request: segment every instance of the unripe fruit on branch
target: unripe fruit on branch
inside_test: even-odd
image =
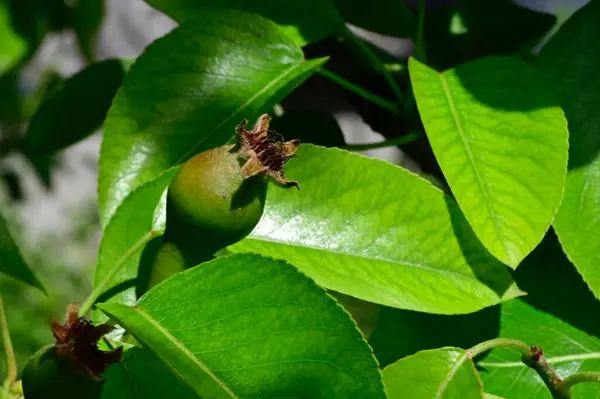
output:
[[[300,142],[296,140],[286,142],[268,130],[271,118],[263,113],[251,130],[246,130],[247,120],[236,127],[236,143],[205,151],[193,157],[183,164],[169,187],[167,196],[166,227],[163,244],[159,250],[152,268],[149,288],[175,273],[210,259],[214,253],[246,237],[258,223],[263,212],[267,189],[267,181],[270,180],[283,187],[299,187],[298,183],[285,178],[283,168],[286,161],[295,155]]]
[[[68,305],[66,322],[62,325],[54,319],[52,323],[52,331],[56,340],[55,344],[44,347],[30,358],[23,372],[22,382],[25,399],[41,399],[100,398],[102,390],[102,380],[101,376],[112,363],[120,361],[122,354],[122,347],[108,353],[97,349],[97,341],[114,328],[106,323],[95,327],[87,320],[78,316],[79,307],[77,303]]]

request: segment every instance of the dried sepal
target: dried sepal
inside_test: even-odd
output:
[[[70,361],[75,368],[85,372],[94,379],[100,381],[102,380],[101,376],[111,364],[121,360],[123,348],[120,347],[112,351],[102,351],[97,346],[98,341],[106,334],[113,330],[113,326],[106,324],[95,326],[89,321],[83,317],[79,317],[79,303],[72,303],[67,306],[67,314],[64,324],[60,324],[54,317],[51,323],[53,334],[56,340],[55,347],[55,352],[58,357]]]
[[[251,131],[246,129],[248,121],[245,119],[236,127],[237,143],[234,149],[240,151],[247,156],[247,160],[242,168],[242,174],[244,178],[259,175],[266,176],[276,183],[284,187],[289,187],[296,186],[299,190],[299,185],[297,181],[293,181],[287,180],[284,174],[284,164],[291,158],[295,156],[300,144],[300,140],[293,140],[285,142],[282,137],[268,130],[271,119],[269,115],[263,113],[258,119]]]

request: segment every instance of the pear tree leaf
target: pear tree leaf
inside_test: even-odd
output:
[[[6,221],[0,213],[0,272],[31,286],[39,289],[44,292],[46,292],[43,286],[32,270],[24,260],[17,245],[11,235]]]
[[[27,133],[24,139],[24,150],[29,153],[45,155],[51,154],[63,149],[85,138],[95,132],[103,123],[108,110],[125,74],[125,67],[121,61],[112,59],[93,64],[72,76],[64,82],[62,86],[45,98],[30,122]]]
[[[244,11],[248,13],[247,19],[255,19],[257,15],[270,19],[279,25],[294,42],[301,46],[318,41],[333,34],[342,32],[344,28],[344,22],[334,4],[334,0],[312,0],[285,2],[277,0],[206,0],[202,1],[192,0],[144,0],[150,5],[168,15],[175,20],[181,23],[204,13],[206,9],[224,9]]]
[[[100,245],[98,260],[95,271],[93,297],[101,296],[103,302],[117,302],[132,305],[136,302],[135,283],[144,246],[154,238],[161,234],[164,229],[164,220],[157,218],[157,214],[164,214],[164,209],[159,205],[168,185],[178,170],[178,167],[167,171],[158,178],[139,187],[125,200],[117,210],[104,232]],[[103,322],[107,318],[100,312],[93,312],[93,319],[97,322]],[[152,213],[156,208],[159,212]]]
[[[425,350],[399,360],[395,363],[386,367],[382,372],[389,399],[416,399],[429,398],[450,399],[454,398],[469,399],[483,399],[483,386],[473,362],[468,353],[464,349],[448,347],[431,350]]]
[[[600,77],[597,72],[600,67],[600,53],[597,49],[597,39],[600,34],[600,27],[597,22],[600,17],[600,1],[591,1],[572,16],[560,29],[543,48],[539,56],[538,65],[548,76],[555,86],[568,121],[570,134],[569,167],[563,201],[554,221],[554,227],[564,250],[597,298],[600,298],[600,239],[600,214],[599,210],[600,198],[600,114],[597,112],[600,106]]]
[[[538,70],[522,61],[508,57],[490,57],[468,63],[447,71],[439,73],[414,59],[409,60],[410,75],[418,108],[436,158],[457,201],[477,236],[491,253],[510,267],[515,268],[542,239],[547,231],[560,204],[564,188],[567,162],[568,136],[566,119],[552,90]]]
[[[319,399],[351,398],[384,399],[385,395],[380,373],[371,351],[348,314],[329,296],[309,279],[284,262],[251,254],[237,254],[218,258],[170,277],[147,292],[134,307],[114,303],[97,306],[131,333],[137,340],[161,359],[163,363],[201,397],[223,398],[287,397]]]
[[[181,399],[201,399],[197,394],[186,384],[175,376],[161,361],[148,350],[138,347],[132,347],[124,352],[123,360],[110,366],[104,375],[105,381],[102,391],[102,399],[137,399],[141,398],[154,399],[174,398]]]
[[[132,66],[116,95],[104,126],[104,136],[100,158],[99,197],[101,221],[104,228],[118,206],[136,187],[159,176],[164,171],[183,162],[199,152],[224,144],[233,136],[235,127],[244,118],[253,119],[288,94],[319,67],[326,59],[305,60],[301,49],[274,23],[259,16],[240,11],[206,9],[194,19],[184,23],[165,36],[152,43]]]
[[[286,176],[299,181],[301,190],[287,190],[273,185],[269,188],[263,217],[250,236],[228,248],[232,252],[252,252],[286,260],[326,288],[367,301],[399,308],[447,314],[472,312],[522,294],[513,283],[505,266],[488,253],[477,239],[455,203],[427,181],[395,165],[337,149],[328,149],[312,145],[302,145],[296,157],[286,163]]]

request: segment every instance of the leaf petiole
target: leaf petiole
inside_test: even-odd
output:
[[[541,348],[537,346],[529,346],[523,342],[518,340],[502,338],[498,338],[487,341],[485,341],[467,350],[467,352],[472,359],[481,354],[496,347],[506,347],[518,350],[521,354],[521,359],[524,364],[534,370],[542,379],[544,383],[548,388],[554,399],[568,399],[572,398],[571,387],[579,383],[592,382],[600,383],[600,372],[581,372],[575,373],[562,380],[556,372],[549,364]]]
[[[513,339],[501,338],[497,338],[482,342],[467,350],[467,352],[472,359],[483,353],[492,349],[496,347],[506,347],[515,349],[519,351],[522,356],[528,356],[530,352],[530,347],[525,343],[521,341]]]
[[[580,383],[591,382],[600,383],[600,372],[577,372],[567,377],[559,384],[558,389],[560,391],[564,398],[571,398],[571,388],[575,385]]]

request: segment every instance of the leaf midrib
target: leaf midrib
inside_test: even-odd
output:
[[[281,73],[269,83],[260,90],[258,91],[229,115],[226,117],[216,126],[205,135],[181,157],[175,162],[175,165],[182,163],[192,154],[209,138],[216,132],[239,115],[244,110],[254,102],[261,96],[275,86],[282,80],[296,69],[303,65],[307,61],[302,61],[292,65]]]
[[[465,134],[452,94],[448,85],[447,80],[443,73],[438,73],[443,89],[444,94],[452,115],[461,142],[467,154],[467,157],[476,177],[477,185],[482,193],[486,207],[491,217],[493,226],[497,236],[506,256],[510,256],[505,243],[500,232],[496,213],[491,204],[490,195],[486,189],[481,176],[470,147],[466,139]]]
[[[468,353],[465,352],[456,362],[453,366],[449,371],[445,379],[441,383],[436,394],[435,399],[441,398],[452,379],[458,370],[464,363],[464,362],[468,357]]]
[[[369,257],[364,255],[353,253],[343,252],[338,250],[326,249],[309,245],[263,237],[250,236],[244,240],[253,241],[263,241],[279,245],[304,248],[312,250],[358,258],[372,261],[374,260],[391,263],[400,266],[408,268],[415,268],[440,274],[449,274],[463,279],[472,280],[478,280],[474,277],[472,277],[453,270],[435,268],[431,266],[417,263],[408,262],[391,259],[384,257]]]
[[[196,357],[178,340],[172,335],[160,324],[138,307],[132,307],[131,309],[137,313],[151,324],[160,333],[189,359],[222,388],[227,395],[233,399],[241,399],[233,391],[210,370],[208,366],[204,364],[201,360]],[[165,362],[172,371],[178,371],[169,364],[170,363]]]

